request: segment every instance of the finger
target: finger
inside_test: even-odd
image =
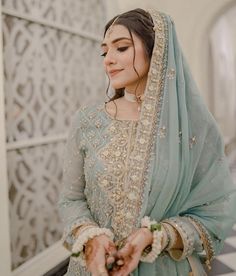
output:
[[[130,256],[133,252],[133,246],[129,243],[127,243],[124,247],[117,252],[117,258],[124,258]]]
[[[96,256],[91,265],[91,269],[92,275],[101,276],[108,276],[108,272],[106,268],[105,247],[104,250],[99,251]]]
[[[118,270],[111,270],[113,271],[109,272],[109,276],[123,276],[121,273],[120,275]]]
[[[118,259],[116,263],[118,266],[123,266],[124,264],[124,260],[120,259]]]
[[[127,272],[127,268],[126,270],[123,266],[122,268],[115,270],[114,269],[110,275],[115,276],[127,276],[130,274]]]
[[[107,251],[112,252],[116,252],[117,250],[116,251],[116,246],[113,242],[109,242],[108,246]]]
[[[109,259],[109,262],[114,262],[115,259],[117,254],[117,250],[115,244],[111,242],[109,242],[109,244],[107,248],[106,249],[106,259],[110,258]],[[114,261],[111,261],[112,260]]]
[[[133,254],[129,262],[127,262],[125,266],[124,265],[125,271],[127,274],[127,275],[136,269],[139,263],[139,262],[141,255],[139,254],[135,254],[134,256]]]
[[[115,261],[115,257],[111,256],[108,256],[106,260],[106,264],[108,265],[114,263]]]
[[[96,274],[91,273],[93,274],[91,275],[102,276],[108,276],[108,273],[106,267],[105,269],[105,265],[98,265],[96,270]]]

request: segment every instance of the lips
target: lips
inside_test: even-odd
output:
[[[116,75],[124,69],[116,69],[108,71],[109,76],[112,77]]]

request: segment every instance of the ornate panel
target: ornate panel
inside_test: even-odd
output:
[[[100,41],[91,37],[101,36],[105,18],[105,0],[99,0],[16,0],[2,0],[3,10],[2,20],[3,34],[4,80],[6,120],[6,141],[10,149],[7,154],[9,185],[9,192],[12,263],[13,270],[44,250],[60,239],[62,229],[57,210],[57,204],[62,176],[62,160],[64,143],[60,141],[60,137],[67,133],[71,117],[75,110],[81,105],[105,98],[105,81],[100,52]],[[86,31],[89,38],[79,35],[80,31]],[[24,148],[18,147],[19,143],[24,143]],[[35,140],[38,145],[34,146]]]
[[[60,239],[61,235],[61,227],[57,211],[57,204],[62,176],[62,170],[61,172],[62,163],[63,143],[46,145],[8,152],[8,159],[9,191],[10,209],[12,256],[12,263],[13,269],[52,244]]]
[[[4,40],[4,57],[6,102],[7,136],[9,142],[28,138],[60,133],[65,131],[68,127],[69,119],[76,108],[80,105],[82,100],[89,102],[94,96],[98,98],[104,90],[104,75],[101,69],[101,61],[99,58],[99,43],[74,35],[23,20],[17,19],[10,16],[3,16]],[[95,90],[102,92],[95,94]],[[97,84],[95,88],[93,84]]]
[[[100,34],[104,24],[105,10],[105,6],[104,1],[100,0],[42,0],[2,0],[3,7],[11,10],[16,11],[21,14],[29,15],[39,19],[43,19],[51,22],[64,25],[70,27],[74,29],[79,29],[90,32],[94,34]]]

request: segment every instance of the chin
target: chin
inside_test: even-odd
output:
[[[111,86],[114,90],[119,89],[121,89],[125,87],[124,85],[120,84],[116,83],[118,84],[112,83],[111,82]]]

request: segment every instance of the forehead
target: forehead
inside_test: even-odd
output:
[[[121,25],[112,25],[107,31],[104,38],[103,43],[105,43],[107,44],[111,42],[117,38],[122,37],[131,38],[128,30],[125,26]]]

